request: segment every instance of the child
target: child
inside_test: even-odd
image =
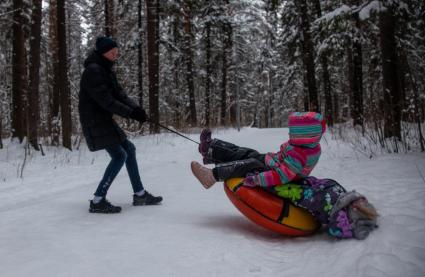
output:
[[[202,155],[204,164],[216,163],[216,167],[212,170],[205,167],[196,162],[192,162],[191,167],[194,174],[205,188],[209,188],[218,181],[223,181],[230,178],[239,177],[245,177],[245,185],[250,186],[259,186],[266,188],[287,183],[294,180],[300,180],[308,176],[318,162],[321,152],[320,144],[319,143],[326,126],[321,114],[314,112],[293,112],[289,117],[288,125],[289,127],[289,140],[280,146],[280,150],[276,153],[261,154],[252,149],[237,146],[228,142],[216,139],[211,139],[211,133],[208,129],[204,129],[201,134],[200,140],[199,151]]]
[[[375,209],[364,196],[354,191],[348,192],[336,181],[329,179],[320,179],[310,176],[298,182],[281,185],[270,188],[269,191],[281,197],[289,200],[294,204],[310,211],[318,222],[327,226],[327,231],[331,236],[339,238],[350,238],[365,239],[369,234],[373,230],[377,227],[377,213]]]
[[[377,213],[373,206],[369,204],[365,197],[355,192],[347,192],[344,188],[334,181],[325,179],[319,180],[313,177],[306,178],[317,164],[321,153],[320,140],[325,130],[325,123],[321,114],[313,112],[293,112],[289,117],[289,140],[281,145],[280,150],[276,153],[261,154],[252,149],[237,146],[228,142],[211,138],[211,131],[205,128],[201,133],[199,151],[202,155],[204,164],[217,164],[212,170],[193,161],[191,165],[192,172],[207,190],[218,181],[223,181],[230,178],[245,177],[244,186],[258,186],[281,197],[289,199],[296,205],[309,210],[320,223],[328,225],[329,234],[341,238],[355,237],[363,240],[376,226]]]

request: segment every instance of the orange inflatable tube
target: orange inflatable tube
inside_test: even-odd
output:
[[[280,198],[259,188],[253,188],[242,186],[244,178],[235,178],[224,181],[224,190],[231,201],[239,211],[255,223],[271,231],[282,234],[292,236],[305,236],[313,234],[320,226],[311,214],[306,210],[295,206],[286,199]]]

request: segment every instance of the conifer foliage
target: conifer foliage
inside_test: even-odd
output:
[[[395,151],[415,145],[424,150],[423,124],[425,116],[425,1],[385,0],[310,1],[302,0],[207,0],[191,1],[139,0],[135,1],[115,0],[94,1],[84,0],[5,0],[0,3],[0,134],[3,139],[14,138],[21,142],[27,141],[37,151],[41,144],[63,146],[70,149],[77,148],[81,135],[77,109],[79,84],[84,59],[93,48],[97,36],[110,36],[119,43],[120,58],[114,66],[120,82],[130,96],[149,112],[151,134],[159,131],[158,122],[181,130],[191,127],[212,126],[284,127],[289,111],[298,110],[321,111],[325,116],[329,126],[350,126],[372,141]],[[127,131],[144,133],[148,127],[129,120],[117,118]]]

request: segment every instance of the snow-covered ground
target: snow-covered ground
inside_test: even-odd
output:
[[[327,177],[337,180],[348,189],[354,189],[365,194],[380,211],[380,227],[364,241],[350,240],[337,241],[322,233],[310,237],[294,238],[277,235],[255,225],[238,212],[225,195],[221,183],[205,191],[191,174],[189,165],[191,160],[201,160],[195,144],[173,135],[163,134],[132,139],[136,146],[144,185],[150,192],[164,196],[163,205],[148,207],[131,207],[131,187],[124,168],[109,191],[108,197],[112,203],[123,206],[122,214],[104,215],[88,213],[88,202],[110,158],[103,151],[91,153],[84,147],[79,151],[72,152],[50,148],[44,157],[34,153],[26,162],[23,173],[23,179],[17,178],[23,161],[23,148],[10,142],[0,153],[0,276],[209,276],[375,276],[414,277],[425,276],[425,155],[421,153],[382,155],[371,159],[353,150],[349,145],[331,139],[328,134],[322,142],[323,155],[312,175],[322,178]],[[232,130],[214,132],[214,136],[264,152],[277,150],[280,144],[287,139],[287,129],[261,129],[247,128],[239,132]],[[199,139],[195,133],[192,138]]]

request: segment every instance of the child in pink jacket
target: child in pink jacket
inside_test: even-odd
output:
[[[225,141],[211,138],[211,131],[205,128],[201,134],[199,150],[203,157],[204,164],[214,163],[217,166],[211,170],[203,166],[196,162],[192,162],[191,166],[194,174],[205,188],[209,188],[218,181],[223,181],[230,178],[239,177],[245,177],[245,185],[252,186],[261,186],[266,188],[287,183],[294,180],[300,180],[308,176],[315,166],[320,158],[321,150],[319,142],[325,130],[325,122],[321,114],[314,112],[295,112],[290,114],[288,123],[289,129],[289,140],[282,144],[279,151],[275,153],[260,154],[255,150],[248,148],[240,147]]]
[[[289,200],[294,204],[308,210],[322,224],[327,226],[328,232],[331,236],[339,238],[350,238],[365,239],[377,226],[377,212],[364,196],[354,191],[348,192],[335,181],[328,179],[318,179],[314,177],[308,177],[320,158],[321,150],[319,142],[325,130],[325,124],[321,114],[313,112],[293,112],[289,118],[289,140],[282,144],[279,151],[275,153],[260,154],[255,150],[238,146],[218,139],[211,139],[211,133],[208,129],[204,129],[201,134],[201,142],[198,150],[202,154],[204,164],[214,163],[216,165],[212,170],[196,162],[191,163],[192,172],[205,188],[209,188],[217,182],[237,177],[243,177],[245,186],[259,186],[272,193]]]

